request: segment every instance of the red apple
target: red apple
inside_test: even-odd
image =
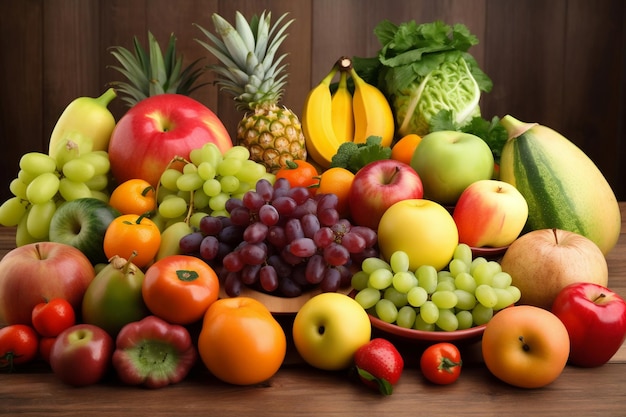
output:
[[[501,247],[509,245],[519,236],[528,218],[528,205],[523,195],[511,184],[501,181],[491,179],[476,181],[470,185],[461,193],[453,212],[453,217],[458,229],[459,241],[473,247]]]
[[[552,312],[561,319],[568,331],[571,346],[569,357],[570,363],[584,367],[595,367],[605,364],[617,351],[626,339],[626,302],[619,295],[605,287],[594,283],[573,283],[563,288],[556,297],[552,307]]]
[[[49,356],[49,362],[53,372],[64,383],[75,386],[84,386],[94,384],[100,381],[111,367],[114,344],[113,338],[100,327],[89,324],[77,324],[65,330],[58,336],[52,345]]]
[[[214,142],[223,153],[232,147],[232,141],[226,129],[218,117],[208,108],[201,103],[187,96],[175,94],[161,94],[144,99],[131,108],[118,122],[111,136],[108,150],[112,173],[118,183],[137,178],[144,179],[156,187],[161,175],[174,156],[179,156],[188,159],[190,151],[201,147],[208,142]]]
[[[392,205],[400,200],[419,199],[423,197],[423,187],[420,177],[412,167],[407,164],[390,159],[373,161],[361,168],[356,174],[351,185],[349,198],[350,204],[350,214],[354,224],[371,228],[377,230],[380,219],[386,210]]]
[[[95,276],[95,270],[88,258],[76,248],[66,244],[51,242],[39,242],[18,247],[8,252],[0,262],[0,326],[19,323],[26,324],[31,324],[32,311],[35,306],[45,300],[56,298],[64,298],[71,303],[75,311],[80,311],[83,296],[88,286]]]

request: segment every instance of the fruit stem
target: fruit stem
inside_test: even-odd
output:
[[[500,121],[506,130],[508,134],[508,141],[518,137],[522,135],[533,127],[538,125],[538,123],[528,123],[522,122],[516,119],[510,115],[506,115]]]
[[[607,296],[605,293],[601,293],[595,298],[594,298],[593,302],[596,304],[603,302],[604,300]]]
[[[349,57],[343,56],[339,58],[335,65],[340,71],[345,72],[349,72],[352,68],[352,61]]]
[[[519,340],[522,344],[522,349],[526,352],[528,352],[530,350],[530,346],[524,341],[524,337],[523,336],[519,336]]]
[[[94,99],[101,106],[106,108],[111,101],[118,96],[114,88],[109,88],[100,96]]]

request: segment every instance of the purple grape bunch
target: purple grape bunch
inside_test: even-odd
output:
[[[335,194],[317,194],[312,197],[306,187],[291,187],[286,179],[278,178],[273,185],[266,179],[258,180],[255,189],[246,192],[241,199],[232,197],[225,203],[229,216],[205,216],[200,220],[199,229],[181,239],[180,246],[183,253],[198,256],[218,271],[225,291],[231,297],[238,296],[244,285],[266,293],[286,297],[296,297],[304,292],[317,288],[324,292],[334,292],[350,284],[353,264],[358,267],[364,258],[378,256],[376,232],[372,228],[350,224],[349,219],[341,218],[337,210],[338,199]]]

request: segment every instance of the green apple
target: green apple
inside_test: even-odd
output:
[[[486,142],[477,136],[471,134],[455,131],[435,131],[423,137],[411,160],[411,165],[421,178],[424,190],[424,197],[444,205],[455,205],[463,190],[476,181],[493,178],[494,160],[492,152]]]
[[[447,266],[452,258],[459,241],[458,230],[452,216],[446,208],[434,201],[423,199],[408,199],[397,202],[387,209],[381,218],[378,229],[378,244],[382,257],[388,261],[393,253],[397,251],[404,251],[409,255],[410,269],[414,271],[421,265],[430,265],[440,270]]]
[[[371,324],[365,310],[352,298],[345,294],[329,292],[316,295],[307,301],[300,309],[296,315],[293,325],[293,340],[296,348],[301,357],[311,366],[325,370],[340,370],[348,368],[351,364],[357,349],[369,342],[371,335]]]
[[[108,262],[103,249],[104,234],[111,221],[121,214],[102,200],[94,198],[81,198],[63,203],[57,209],[51,221],[49,235],[50,241],[67,244],[75,247],[85,254],[92,264]]]

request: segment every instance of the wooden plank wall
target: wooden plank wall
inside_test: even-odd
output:
[[[398,23],[409,20],[424,22],[440,19],[448,23],[464,22],[482,43],[470,50],[494,83],[493,91],[483,97],[483,116],[511,114],[524,121],[536,121],[558,130],[577,144],[596,162],[611,184],[620,200],[626,200],[626,149],[624,145],[626,112],[626,5],[622,0],[418,0],[183,0],[0,0],[0,79],[2,83],[0,98],[0,139],[2,146],[0,169],[0,197],[2,201],[9,196],[8,182],[16,176],[19,157],[26,152],[47,149],[47,141],[57,118],[68,103],[77,96],[96,96],[102,93],[110,81],[120,79],[120,75],[108,67],[116,62],[107,48],[114,45],[132,46],[132,37],[136,34],[145,45],[148,29],[164,44],[172,31],[178,36],[178,48],[189,62],[203,56],[206,65],[215,61],[193,39],[204,36],[192,24],[197,23],[213,31],[210,15],[216,11],[231,21],[237,9],[247,16],[267,9],[272,11],[274,19],[286,11],[295,19],[283,48],[288,53],[289,82],[282,103],[299,112],[309,88],[318,82],[340,55],[372,56],[380,46],[372,31],[382,18]],[[206,86],[193,96],[217,112],[232,133],[241,115],[234,110],[231,98],[219,92],[215,86]],[[118,119],[126,109],[118,99],[111,107]],[[206,74],[205,81],[212,81],[212,75]]]

